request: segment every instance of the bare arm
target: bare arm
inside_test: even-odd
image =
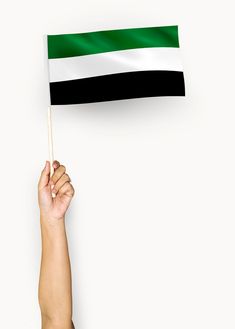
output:
[[[65,219],[65,214],[68,207],[74,194],[74,190],[70,182],[69,176],[65,172],[65,167],[60,165],[58,162],[54,162],[55,173],[50,180],[50,167],[48,162],[47,162],[40,179],[38,187],[39,193],[40,221],[41,225],[42,247],[42,251],[41,266],[39,284],[39,301],[41,312],[43,329],[74,329],[72,321],[72,296],[71,273],[68,247],[66,234]],[[52,198],[51,192],[54,192],[56,196]]]

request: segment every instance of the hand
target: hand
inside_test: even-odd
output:
[[[45,218],[51,221],[55,221],[63,219],[72,199],[74,193],[74,189],[72,185],[69,177],[66,173],[66,168],[57,161],[53,162],[54,173],[50,179],[50,163],[47,161],[45,166],[42,172],[38,185],[38,196],[40,212],[41,218]]]

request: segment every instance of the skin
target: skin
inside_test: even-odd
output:
[[[41,311],[42,323],[42,329],[73,329],[72,316],[72,292],[71,271],[68,246],[66,233],[65,220],[65,215],[74,194],[74,190],[69,177],[66,172],[66,168],[57,161],[53,162],[54,173],[50,179],[50,164],[48,160],[41,174],[38,185],[38,199],[40,211],[40,217],[42,244],[42,250],[41,265],[39,283],[39,303]]]

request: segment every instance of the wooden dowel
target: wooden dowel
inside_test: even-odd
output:
[[[48,141],[49,151],[50,169],[50,176],[52,176],[54,172],[53,163],[54,159],[53,146],[53,142],[52,125],[52,115],[51,106],[49,106],[48,109]]]

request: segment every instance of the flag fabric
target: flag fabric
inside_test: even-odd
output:
[[[185,96],[184,75],[181,60],[178,31],[178,26],[164,26],[160,27],[152,27],[112,30],[73,34],[51,35],[47,36],[50,93],[51,105],[78,104],[136,98],[160,96]]]

